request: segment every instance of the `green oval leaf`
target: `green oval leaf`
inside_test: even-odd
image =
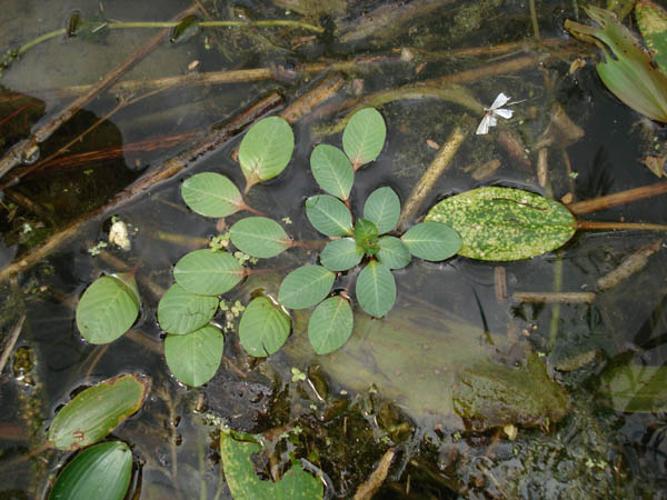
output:
[[[78,394],[62,408],[58,412],[51,423],[48,434],[48,442],[52,447],[62,450],[70,451],[85,447],[104,438],[129,417],[140,409],[147,394],[150,386],[150,380],[133,374],[124,374],[104,381],[84,390]]]
[[[243,440],[236,440],[228,430],[223,429],[220,434],[220,449],[223,469],[226,483],[234,499],[253,500],[321,500],[323,496],[323,485],[322,481],[304,470],[298,462],[291,466],[279,481],[263,480],[256,473],[253,458],[263,448],[249,435],[242,435]]]
[[[354,232],[354,238],[358,246],[362,249],[364,253],[371,256],[376,254],[379,250],[379,232],[377,226],[372,222],[365,219],[358,219],[355,225]]]
[[[360,273],[357,278],[356,287],[356,297],[359,304],[364,311],[370,315],[378,318],[386,315],[393,306],[396,298],[396,289],[395,280],[391,272],[388,267],[375,261],[371,261]]]
[[[187,290],[178,284],[174,284],[164,295],[158,305],[157,317],[161,330],[171,334],[182,335],[190,333],[206,325],[213,317],[217,310],[219,302],[216,297],[197,295]]]
[[[173,272],[175,280],[178,284],[190,292],[202,295],[219,295],[230,290],[240,282],[244,275],[244,269],[232,255],[226,252],[218,252],[207,249],[202,249],[188,253],[177,262]]]
[[[374,223],[378,229],[380,235],[391,231],[396,228],[400,215],[401,208],[400,203],[400,199],[393,189],[389,187],[381,187],[372,192],[365,202],[363,212],[364,218]]]
[[[289,335],[291,327],[291,319],[279,305],[275,304],[267,297],[261,296],[252,300],[247,307],[241,319],[239,326],[239,338],[241,344],[248,354],[255,357],[266,357],[278,351],[285,343]]]
[[[344,345],[352,334],[353,326],[353,315],[352,310],[348,301],[340,296],[328,298],[318,305],[313,312],[310,317],[308,325],[308,334],[310,342],[316,353],[322,355],[330,353],[338,349]]]
[[[342,200],[347,200],[349,196],[354,180],[354,171],[348,157],[339,149],[333,146],[325,144],[322,144],[315,147],[311,155],[310,160],[311,170],[316,181],[322,190]]]
[[[474,259],[494,261],[508,261],[529,258],[557,249],[568,241],[575,234],[576,222],[573,216],[564,206],[557,202],[527,191],[517,189],[500,187],[483,187],[450,197],[438,203],[429,212],[425,220],[442,222],[454,228],[460,234],[462,245],[459,254]]]
[[[343,148],[356,170],[363,165],[375,160],[382,151],[386,137],[386,126],[382,116],[375,108],[366,108],[356,112],[350,119],[345,128],[342,140],[343,144]]]
[[[280,224],[273,220],[265,217],[249,217],[236,222],[230,229],[230,238],[233,244],[241,251],[251,256],[259,258],[269,258],[277,256],[293,244],[289,237]]]
[[[302,309],[314,306],[325,298],[332,288],[335,278],[335,274],[321,266],[315,265],[305,265],[294,270],[287,275],[283,280],[280,286],[278,300],[285,307],[292,309]]]
[[[350,238],[344,238],[328,242],[320,255],[320,263],[327,269],[336,272],[341,271],[345,271],[354,267],[359,264],[363,256],[363,251],[359,248],[354,239]]]
[[[281,117],[268,117],[259,121],[250,128],[242,140],[239,150],[239,160],[241,168],[246,179],[246,191],[256,183],[269,180],[279,175],[289,163],[294,149],[294,135],[288,122]]]
[[[448,225],[437,222],[425,222],[416,225],[409,229],[401,238],[402,242],[406,245],[411,254],[416,257],[426,260],[433,261],[442,261],[455,255],[461,247],[461,239],[457,232]]]
[[[168,335],[165,341],[165,355],[167,364],[174,375],[181,382],[190,386],[196,387],[206,383],[216,374],[221,362],[224,345],[223,333],[217,328],[211,325],[206,325],[200,329],[185,335]]]
[[[124,500],[130,485],[132,468],[132,452],[126,443],[118,441],[96,444],[77,454],[72,461],[67,464],[57,477],[55,484],[49,495],[49,500],[92,499],[97,500]]]
[[[76,322],[79,330],[84,339],[93,344],[103,344],[111,342],[119,337],[129,330],[136,320],[139,313],[140,304],[135,293],[119,279],[108,276],[102,276],[94,281],[83,294],[76,309]]]
[[[385,236],[379,239],[379,249],[377,256],[379,262],[385,265],[390,269],[401,269],[405,267],[410,263],[412,256],[406,245],[398,238],[391,236]]]
[[[305,203],[307,218],[317,231],[323,234],[331,237],[342,236],[347,236],[352,234],[352,217],[348,208],[338,199],[330,195],[315,195],[307,199]]]
[[[190,209],[203,216],[219,218],[228,216],[240,210],[243,205],[243,199],[238,189],[228,177],[212,172],[204,172],[193,176],[185,180],[181,186],[181,196]]]

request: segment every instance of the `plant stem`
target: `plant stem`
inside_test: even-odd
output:
[[[566,303],[592,303],[597,295],[593,292],[514,292],[512,295],[512,300],[516,302],[525,303],[543,303],[547,304]]]
[[[258,27],[262,28],[285,27],[301,29],[318,33],[323,33],[325,28],[308,23],[292,20],[268,20],[244,21],[216,20],[218,21],[202,21],[192,24],[203,28],[218,28],[241,27]],[[120,21],[107,23],[104,27],[106,29],[139,29],[162,28],[173,28],[179,25],[179,21],[151,22],[127,22]]]
[[[569,210],[576,215],[584,214],[615,207],[639,200],[656,196],[667,193],[667,181],[657,183],[628,190],[601,197],[574,203],[568,205]]]
[[[620,230],[627,231],[667,231],[667,225],[660,224],[642,223],[611,222],[601,221],[597,221],[577,220],[577,230],[600,231],[616,231]]]
[[[536,5],[534,0],[529,0],[530,12],[533,31],[535,39],[539,41],[540,39],[540,30],[538,21]]]
[[[5,366],[22,330],[23,325],[26,318],[24,313],[19,320],[12,329],[8,337],[8,340],[2,353],[0,356],[0,374],[1,374]]]
[[[67,33],[66,29],[62,28],[62,29],[55,30],[41,35],[21,46],[17,51],[17,55],[21,56],[31,49],[40,44],[56,37],[63,36]]]

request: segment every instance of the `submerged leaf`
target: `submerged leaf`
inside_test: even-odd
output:
[[[181,186],[181,194],[188,207],[200,215],[217,218],[228,216],[240,210],[243,205],[243,199],[238,189],[228,177],[212,172],[204,172],[193,176],[185,180]]]
[[[448,225],[438,222],[423,222],[412,227],[401,237],[401,241],[405,244],[412,255],[421,259],[438,262],[447,259],[455,255],[461,247],[461,239],[457,232]]]
[[[311,170],[316,181],[322,190],[342,200],[347,200],[349,196],[354,180],[354,171],[349,159],[341,150],[333,146],[325,144],[322,144],[315,147],[311,155],[310,160]]]
[[[343,238],[328,242],[320,255],[320,260],[322,265],[329,270],[337,272],[341,271],[345,271],[354,267],[360,263],[364,253],[358,246],[353,238]]]
[[[426,216],[426,221],[437,221],[449,225],[459,233],[462,243],[459,254],[474,259],[496,261],[508,261],[530,258],[557,249],[566,243],[575,233],[576,223],[572,214],[562,204],[533,193],[517,189],[500,187],[482,187],[447,198],[435,205]]]
[[[241,251],[251,256],[259,258],[270,258],[278,255],[291,246],[292,242],[289,237],[280,224],[273,220],[265,217],[248,217],[236,222],[230,229],[230,238],[233,244]]]
[[[62,450],[74,450],[88,446],[104,438],[129,417],[140,409],[147,394],[150,386],[150,380],[133,374],[125,374],[104,381],[84,390],[78,394],[62,408],[58,412],[51,423],[48,435],[48,443],[55,448]]]
[[[281,117],[268,117],[259,121],[251,127],[242,140],[239,150],[239,160],[241,168],[246,179],[246,191],[256,183],[269,180],[279,175],[289,163],[294,149],[294,135],[288,122]]]
[[[359,304],[364,311],[370,315],[378,318],[386,315],[393,306],[396,298],[396,286],[394,277],[388,267],[375,261],[371,261],[358,275],[356,285],[356,297]]]
[[[353,315],[352,310],[348,301],[342,297],[336,296],[327,299],[317,306],[310,317],[308,325],[308,336],[311,344],[316,353],[322,355],[334,352],[345,344],[352,333],[353,327]]]
[[[262,296],[253,299],[246,308],[239,324],[239,341],[248,354],[255,357],[266,357],[278,351],[286,341],[289,335],[291,327],[291,319],[282,309],[279,305],[274,304],[269,298]]]
[[[188,253],[179,260],[175,266],[173,274],[177,283],[190,292],[201,295],[219,295],[230,290],[240,282],[244,275],[244,269],[232,255],[226,252],[218,252],[207,249],[202,249]]]
[[[400,199],[393,189],[389,187],[381,187],[372,192],[365,202],[363,212],[364,218],[374,223],[377,227],[380,235],[391,231],[396,228],[400,215],[401,208],[400,203]]]
[[[283,280],[280,286],[278,300],[284,306],[291,309],[302,309],[314,306],[325,298],[332,288],[335,278],[335,274],[321,266],[315,265],[305,265],[290,272]]]
[[[653,58],[655,62],[664,74],[667,74],[667,12],[664,8],[649,0],[639,0],[634,8],[638,26],[646,44],[653,53]]]
[[[124,500],[130,485],[132,468],[132,452],[126,443],[118,441],[99,443],[77,454],[72,461],[67,464],[57,477],[55,484],[49,495],[49,500],[83,499],[106,500]]]
[[[199,329],[209,322],[216,313],[219,302],[217,297],[198,295],[190,292],[178,284],[174,284],[163,296],[158,305],[157,317],[160,328],[167,333],[179,335],[184,335]]]
[[[165,356],[167,364],[174,375],[181,382],[190,386],[197,387],[209,381],[216,373],[221,362],[224,344],[223,334],[219,329],[211,325],[206,325],[200,329],[185,335],[168,335],[165,341]]]
[[[632,359],[627,362],[613,364],[602,373],[600,391],[602,397],[615,411],[630,413],[657,413],[667,411],[667,366],[656,366],[644,365],[637,361]]]
[[[343,145],[343,149],[356,169],[376,159],[382,151],[386,137],[386,125],[382,116],[375,108],[366,108],[356,112],[350,119],[345,128],[342,139]]]
[[[348,236],[352,234],[352,217],[348,208],[338,199],[330,195],[316,195],[308,198],[305,203],[306,213],[308,219],[315,229],[321,233],[331,237],[342,236]]]

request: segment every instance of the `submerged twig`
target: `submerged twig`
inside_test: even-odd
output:
[[[616,231],[620,230],[625,231],[667,231],[667,225],[662,224],[642,223],[618,222],[595,221],[579,220],[576,223],[578,230],[597,231]]]
[[[311,113],[313,109],[332,97],[340,90],[344,83],[343,78],[339,75],[331,75],[321,81],[285,108],[280,114],[286,120],[291,123],[295,123],[303,117]]]
[[[512,299],[514,302],[527,303],[542,303],[546,304],[567,303],[591,303],[595,300],[596,294],[593,292],[523,292],[519,291],[512,294]]]
[[[633,202],[667,193],[667,181],[661,182],[608,195],[588,200],[578,202],[568,205],[569,210],[576,215],[584,214],[615,207]]]
[[[368,479],[359,486],[354,496],[354,500],[370,500],[380,488],[386,479],[390,468],[396,453],[395,448],[390,448],[384,453],[377,466]]]
[[[649,257],[659,251],[662,246],[662,238],[642,247],[622,261],[619,266],[597,280],[597,289],[600,291],[608,290],[616,286],[641,270],[647,265]]]
[[[10,355],[13,350],[15,345],[22,330],[23,325],[26,318],[24,313],[12,329],[8,336],[7,342],[0,357],[0,375],[5,367]]]

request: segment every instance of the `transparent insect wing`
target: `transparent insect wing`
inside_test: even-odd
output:
[[[510,119],[513,115],[513,110],[509,109],[494,109],[493,112],[494,116],[499,116],[505,119]]]
[[[476,135],[483,135],[487,134],[490,126],[491,121],[493,118],[489,113],[485,114],[480,123],[476,131]]]
[[[498,109],[500,108],[509,102],[511,98],[503,93],[501,92],[497,96],[492,104],[488,109],[493,111]]]

